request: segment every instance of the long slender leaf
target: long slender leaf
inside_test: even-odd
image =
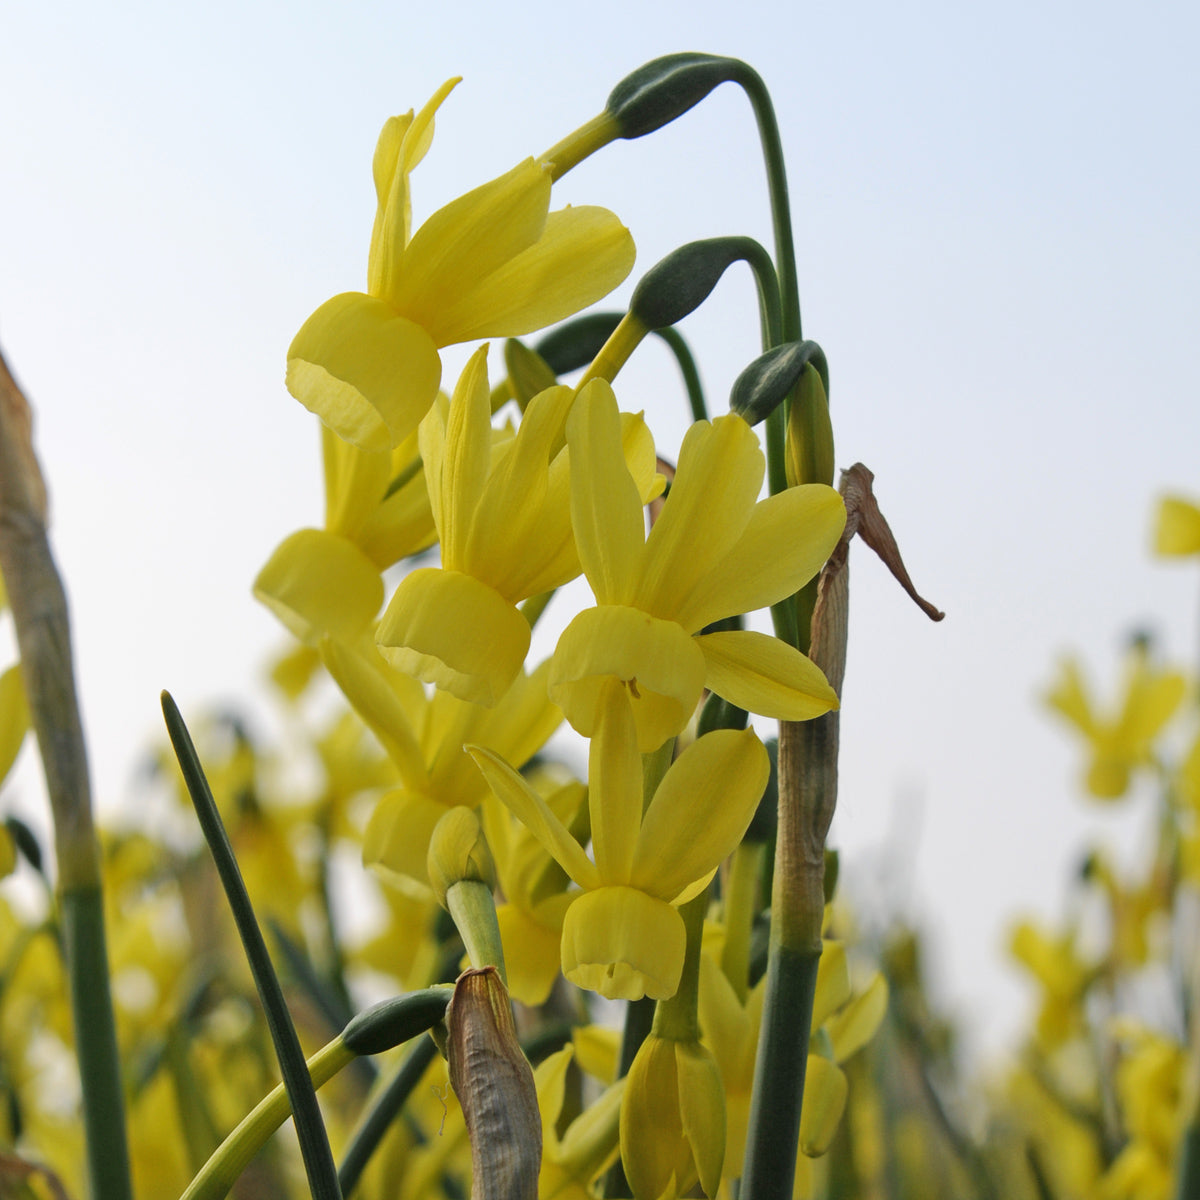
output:
[[[170,694],[163,691],[162,704],[169,735],[237,926],[265,1013],[291,1107],[309,1185],[314,1200],[341,1200],[341,1192],[329,1142],[305,1059],[229,840],[188,730]]]

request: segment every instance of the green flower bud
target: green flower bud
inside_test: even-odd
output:
[[[424,989],[386,1000],[374,1005],[353,1017],[343,1030],[342,1040],[357,1056],[381,1053],[405,1042],[432,1028],[442,1020],[451,997],[450,989],[443,987]]]
[[[756,359],[744,369],[731,389],[730,408],[753,426],[765,418],[790,395],[810,363],[814,364],[823,377],[827,374],[825,356],[819,345],[811,340],[776,346]]]
[[[427,857],[427,868],[431,884],[440,904],[447,908],[447,891],[456,884],[466,881],[482,883],[490,890],[495,886],[495,869],[490,851],[484,838],[480,822],[474,811],[461,805],[447,810],[434,828]]]
[[[658,58],[635,70],[614,88],[606,103],[606,111],[615,119],[622,138],[633,139],[655,131],[685,113],[722,82],[739,79],[751,69],[739,60],[686,51]]]
[[[820,370],[810,361],[801,375],[798,388],[789,410],[785,452],[785,473],[789,486],[811,483],[833,484],[835,469],[833,435],[825,384]]]
[[[734,262],[748,259],[753,252],[754,240],[741,237],[722,237],[689,243],[672,252],[650,269],[635,288],[628,311],[650,330],[661,329],[675,324],[696,309],[709,295],[727,268]]]

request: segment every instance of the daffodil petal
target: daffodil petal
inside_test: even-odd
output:
[[[822,672],[810,659],[783,641],[754,631],[730,631],[702,635],[695,638],[706,662],[705,686],[734,704],[760,715],[795,721],[811,719],[838,707],[838,698]]]
[[[1171,556],[1190,555],[1200,553],[1200,507],[1182,498],[1167,496],[1160,501],[1154,534],[1154,549],[1157,554]]]
[[[539,240],[486,275],[458,296],[450,297],[437,317],[440,344],[473,340],[478,338],[519,336],[555,324],[603,298],[628,276],[636,255],[631,235],[614,214],[601,207],[573,206],[549,214]]]
[[[809,1157],[818,1157],[827,1151],[835,1135],[843,1113],[848,1092],[848,1085],[845,1075],[836,1064],[818,1055],[809,1054],[807,1064],[799,1138],[800,1150]]]
[[[497,919],[507,967],[509,992],[518,1002],[535,1007],[545,1003],[549,996],[560,969],[561,930],[540,925],[513,903],[498,905]]]
[[[644,516],[636,485],[625,464],[620,419],[612,389],[604,380],[591,381],[580,390],[567,422],[567,439],[570,450],[572,527],[581,564],[599,605],[628,604],[634,593],[644,550]]]
[[[680,1190],[666,1191],[676,1182],[686,1186],[695,1179],[690,1150],[683,1137],[675,1043],[651,1034],[640,1047],[630,1068],[620,1114],[620,1145],[622,1162],[634,1196],[658,1199],[664,1195],[680,1195]]]
[[[610,677],[601,688],[594,734],[590,743],[588,784],[593,850],[599,876],[607,883],[629,884],[642,816],[643,800],[642,762],[638,751],[634,721],[627,693],[620,681]]]
[[[446,420],[442,460],[437,482],[440,494],[437,506],[443,566],[450,570],[467,570],[467,548],[475,515],[479,508],[490,470],[492,437],[490,398],[487,373],[487,348],[485,344],[471,356],[456,385]],[[429,413],[428,421],[441,421],[440,408]]]
[[[841,941],[827,939],[823,941],[818,967],[818,972],[811,1024],[813,1030],[818,1029],[831,1014],[847,1002],[851,995],[851,984],[845,946]]]
[[[708,579],[745,530],[762,482],[766,463],[755,433],[740,416],[728,415],[711,422],[695,422],[688,430],[681,447],[675,479],[665,504],[646,541],[644,573],[634,603],[654,615],[676,620],[697,589],[707,590]]]
[[[562,939],[562,969],[568,979],[580,987],[593,990],[610,999],[670,998],[678,988],[687,940],[683,920],[673,906],[633,888],[603,886],[579,895],[565,914]]]
[[[540,239],[548,216],[551,183],[548,169],[528,158],[509,172],[453,200],[423,223],[406,247],[392,289],[382,294],[395,309],[426,328],[438,347],[482,336],[465,329],[459,299],[472,293],[481,281]],[[471,312],[478,323],[487,314]]]
[[[427,895],[429,887],[427,864],[428,847],[436,824],[447,811],[447,807],[418,792],[401,789],[384,794],[376,804],[363,835],[363,864],[379,870],[409,894]]]
[[[19,665],[12,665],[0,677],[0,782],[6,777],[16,759],[29,727],[29,712]]]
[[[708,1196],[715,1197],[720,1184],[725,1153],[726,1127],[725,1097],[719,1070],[710,1052],[697,1042],[676,1042],[676,1058],[679,1086],[679,1102],[683,1133],[691,1148],[701,1186]]]
[[[886,1015],[889,991],[886,979],[881,973],[876,972],[866,990],[855,998],[827,1022],[826,1028],[832,1041],[834,1058],[838,1062],[844,1061],[869,1041],[874,1035]]]
[[[601,687],[608,676],[627,682],[638,733],[638,749],[644,753],[657,749],[666,739],[680,732],[692,715],[703,689],[705,662],[695,642],[675,623],[656,619],[639,610],[617,605],[602,605],[579,613],[562,633],[554,653],[548,685],[550,694],[576,731],[591,737]]]
[[[566,1078],[573,1056],[573,1047],[569,1044],[545,1058],[534,1070],[535,1087],[542,1119],[543,1144],[550,1153],[558,1146],[557,1123],[564,1099]]]
[[[584,888],[595,888],[601,883],[595,867],[582,848],[542,798],[501,758],[491,750],[477,745],[463,747],[473,758],[493,792],[530,831],[574,881]]]
[[[817,483],[787,489],[756,504],[741,536],[720,562],[711,580],[694,590],[681,607],[676,618],[688,631],[697,631],[717,620],[763,608],[799,591],[821,568],[837,544],[845,524],[845,506],[836,490]]]
[[[674,897],[682,888],[713,869],[740,842],[766,786],[770,768],[767,752],[753,731],[716,730],[696,740],[668,770],[645,813],[637,841],[631,877],[632,885],[667,899]]]
[[[376,642],[384,658],[396,669],[415,676],[462,699],[487,707],[495,704],[519,673],[530,645],[530,626],[518,610],[491,588],[463,573],[435,568],[421,568],[406,575],[394,594],[377,629]]]
[[[383,599],[383,583],[377,567],[350,541],[324,530],[304,529],[289,536],[278,546],[253,583],[253,595],[273,612],[296,637],[312,646],[326,633],[349,642],[362,635],[376,615]]]
[[[381,661],[377,666],[349,646],[331,638],[324,638],[320,644],[321,658],[333,679],[359,716],[376,735],[410,788],[420,788],[428,782],[427,771],[405,705],[392,686]]]
[[[418,426],[436,395],[441,373],[440,357],[426,330],[400,315],[379,299],[360,293],[343,293],[325,302],[306,320],[288,350],[286,385],[291,394],[344,439],[367,450],[386,450],[398,444]]]

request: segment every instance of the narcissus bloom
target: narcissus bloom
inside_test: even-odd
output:
[[[1069,657],[1061,664],[1059,680],[1046,695],[1046,703],[1076,727],[1088,743],[1091,757],[1084,780],[1089,793],[1099,799],[1118,799],[1128,790],[1132,770],[1151,763],[1153,744],[1182,701],[1187,683],[1180,673],[1154,668],[1144,647],[1138,645],[1131,651],[1126,669],[1125,694],[1113,715],[1099,714],[1087,692],[1078,663]]]
[[[846,521],[842,498],[831,488],[816,484],[792,488],[757,503],[766,464],[754,431],[736,414],[693,424],[683,441],[675,479],[658,520],[647,538],[639,496],[622,460],[616,402],[605,392],[579,395],[566,425],[571,458],[571,515],[580,560],[598,605],[577,615],[561,636],[554,655],[550,683],[551,694],[577,732],[591,734],[603,681],[613,677],[629,685],[640,750],[650,752],[684,728],[705,687],[749,711],[788,720],[810,719],[838,706],[837,696],[812,661],[779,639],[751,631],[701,633],[710,623],[767,606],[795,592],[817,572],[836,545]]]
[[[706,1196],[715,1197],[721,1180],[725,1148],[725,1104],[720,1072],[710,1051],[698,1041],[666,1039],[652,1032],[640,1046],[631,1066],[620,1112],[620,1144],[626,1175],[636,1200],[656,1200],[665,1195],[687,1195],[698,1180]]]
[[[490,706],[505,692],[521,668],[530,644],[530,625],[516,606],[520,601],[562,585],[579,574],[580,567],[571,530],[567,454],[563,446],[564,428],[574,397],[565,385],[547,389],[530,399],[515,438],[494,447],[485,345],[471,357],[448,404],[439,400],[420,424],[420,446],[441,547],[441,568],[417,568],[401,581],[380,623],[376,638],[381,653],[394,667],[474,703]],[[654,494],[656,480],[653,441],[641,417],[628,416],[618,432],[619,468],[627,473],[626,457],[633,463],[639,504]],[[582,392],[612,394],[606,383],[597,380]]]
[[[363,837],[364,862],[384,871],[402,886],[428,886],[426,855],[433,829],[447,808],[458,805],[477,806],[486,794],[486,787],[462,748],[465,741],[484,741],[521,766],[541,747],[561,721],[561,714],[545,695],[546,664],[530,675],[520,674],[499,706],[490,710],[461,701],[442,691],[427,698],[420,683],[388,668],[369,645],[357,649],[327,638],[320,647],[327,669],[358,714],[379,738],[396,768],[402,783],[380,797]]]
[[[620,681],[610,680],[602,687],[589,756],[589,799],[594,863],[542,798],[497,753],[479,746],[467,746],[493,791],[534,834],[584,892],[574,898],[565,916],[561,946],[562,970],[569,980],[612,999],[669,998],[677,990],[684,960],[685,926],[675,906],[692,897],[742,838],[770,774],[767,753],[753,731],[717,730],[698,739],[671,765],[643,816],[642,770],[630,702]]]
[[[440,209],[412,235],[409,175],[431,145],[435,112],[457,80],[444,84],[419,114],[389,118],[381,133],[372,165],[378,206],[371,239],[366,293],[346,292],[324,303],[303,325],[289,348],[286,382],[290,392],[343,438],[367,450],[390,450],[413,431],[435,398],[441,374],[439,347],[490,336],[518,336],[557,322],[603,297],[626,277],[634,261],[633,239],[612,213],[597,207],[569,207],[550,214],[551,167],[531,159]]]

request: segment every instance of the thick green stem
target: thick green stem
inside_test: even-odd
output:
[[[47,538],[45,488],[32,446],[32,418],[29,405],[0,356],[0,573],[5,581],[17,636],[23,683],[39,746],[54,825],[60,915],[81,1082],[90,1193],[99,1200],[125,1200],[131,1193],[121,1076],[111,998],[103,912],[100,853],[93,822],[87,759],[76,693],[66,595]]]

